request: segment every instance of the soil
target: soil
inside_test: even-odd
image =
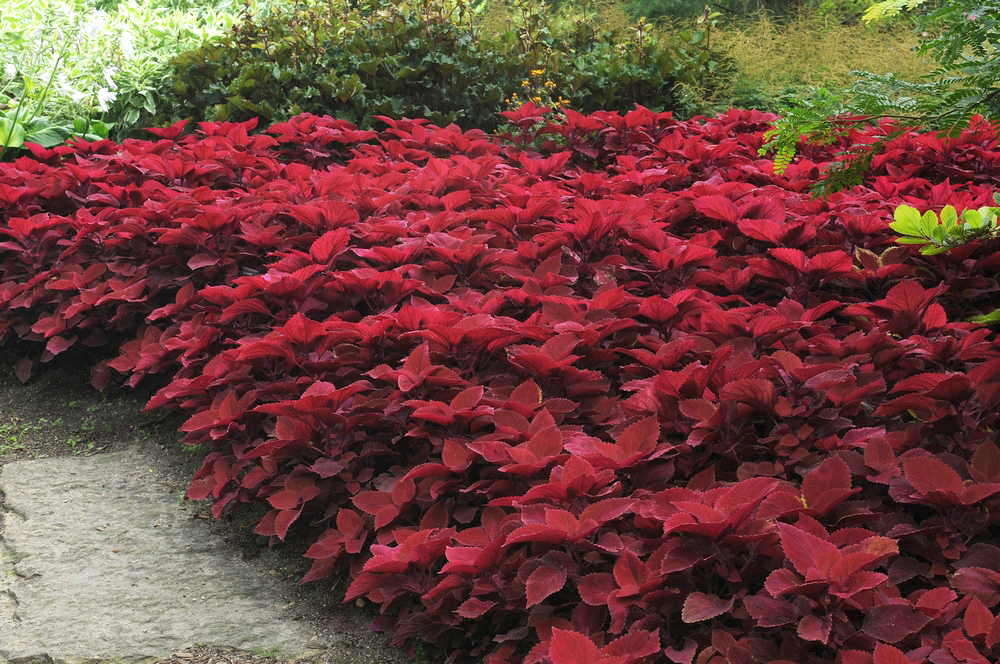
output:
[[[14,375],[14,363],[32,350],[16,344],[0,356],[0,465],[10,461],[76,455],[93,455],[139,448],[157,463],[180,500],[207,450],[183,446],[178,429],[187,417],[176,411],[142,412],[146,403],[164,382],[147,379],[133,390],[115,376],[102,393],[91,387],[89,369],[95,360],[84,353],[64,353],[48,364],[35,365],[33,374],[24,385]],[[375,632],[368,626],[376,614],[368,607],[342,603],[345,587],[331,588],[331,583],[322,581],[298,585],[310,562],[302,557],[303,546],[289,545],[268,546],[267,538],[253,534],[253,514],[238,512],[232,520],[220,522],[212,518],[210,501],[205,501],[196,512],[241,560],[258,573],[276,576],[284,605],[299,608],[295,618],[309,622],[317,655],[307,658],[320,664],[382,664],[410,662],[402,650],[389,646],[387,636]],[[285,660],[259,653],[196,647],[178,652],[156,664],[277,664]],[[441,662],[444,656],[417,652],[417,662]]]

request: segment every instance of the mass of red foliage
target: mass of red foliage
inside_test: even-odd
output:
[[[894,207],[988,206],[1000,178],[996,128],[980,121],[955,139],[909,133],[888,144],[865,186],[818,201],[808,191],[838,148],[808,147],[781,177],[757,151],[773,116],[745,110],[683,122],[641,109],[544,121],[542,108],[507,113],[514,129],[506,141],[402,119],[376,134],[329,118],[302,116],[252,135],[253,123],[158,129],[159,141],[78,143],[0,165],[0,337],[40,342],[43,362],[79,343],[111,350],[92,375],[100,389],[117,370],[133,385],[154,372],[172,377],[148,405],[186,410],[185,443],[213,446],[187,495],[212,501],[220,518],[242,503],[268,506],[256,533],[308,542],[309,580],[344,581],[347,601],[363,598],[382,610],[376,625],[406,645],[421,640],[446,648],[452,660],[534,664],[981,663],[1000,661],[1000,421],[1000,344],[990,327],[964,321],[999,307],[1000,248],[983,239],[932,257],[896,243],[889,224]],[[884,127],[854,135],[853,141],[877,141]],[[33,366],[24,358],[17,373],[28,380]]]

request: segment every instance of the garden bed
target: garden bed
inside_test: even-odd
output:
[[[809,190],[837,149],[808,146],[780,177],[758,150],[774,116],[744,110],[685,122],[645,110],[584,116],[569,111],[555,123],[530,104],[505,116],[517,128],[503,141],[411,120],[391,121],[377,134],[328,118],[300,116],[255,135],[253,122],[155,130],[159,141],[77,143],[1,165],[0,334],[45,348],[17,365],[18,376],[80,344],[106,352],[91,376],[99,389],[120,373],[134,386],[153,373],[169,378],[147,407],[184,410],[185,443],[211,448],[187,493],[211,501],[217,518],[248,504],[264,507],[257,534],[308,545],[308,582],[348,584],[346,599],[374,602],[383,612],[374,625],[412,648],[423,640],[462,658],[493,662],[863,662],[972,661],[995,660],[1000,552],[994,528],[1000,502],[1000,454],[996,442],[1000,347],[991,328],[968,320],[997,308],[996,241],[985,237],[932,257],[899,243],[889,224],[896,206],[976,208],[992,203],[998,172],[996,129],[981,121],[955,139],[907,133],[888,145],[863,186],[817,201]],[[876,141],[886,126],[852,136],[851,142]]]

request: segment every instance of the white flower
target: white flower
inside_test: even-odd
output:
[[[108,86],[111,90],[117,90],[118,88],[112,77],[118,71],[117,67],[110,66],[103,69],[103,74]]]
[[[122,52],[123,57],[127,60],[130,60],[134,55],[135,51],[133,42],[130,34],[124,31],[121,35],[119,44]]]
[[[102,10],[97,10],[81,28],[84,37],[91,39],[95,39],[101,32],[104,28],[107,22],[107,13]]]
[[[4,65],[4,80],[9,80],[13,78],[17,73],[17,68],[13,63],[8,63]]]
[[[109,109],[109,103],[114,102],[117,97],[117,93],[105,87],[99,89],[97,94],[98,106],[101,112],[107,112]]]

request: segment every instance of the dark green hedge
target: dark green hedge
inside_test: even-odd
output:
[[[586,21],[547,18],[544,8],[496,33],[484,35],[464,12],[434,0],[418,5],[403,4],[383,10],[347,9],[321,6],[265,19],[245,15],[231,36],[182,54],[174,59],[175,80],[161,92],[158,116],[145,118],[145,125],[163,125],[182,118],[240,121],[256,116],[267,122],[280,121],[302,112],[332,115],[366,127],[373,116],[424,117],[441,126],[454,122],[463,128],[493,129],[500,123],[497,115],[517,93],[519,100],[547,79],[553,98],[564,97],[571,108],[586,113],[601,109],[631,109],[636,102],[655,110],[671,110],[676,102],[671,93],[676,81],[700,66],[697,59],[675,48],[662,46],[642,33],[616,34]]]

